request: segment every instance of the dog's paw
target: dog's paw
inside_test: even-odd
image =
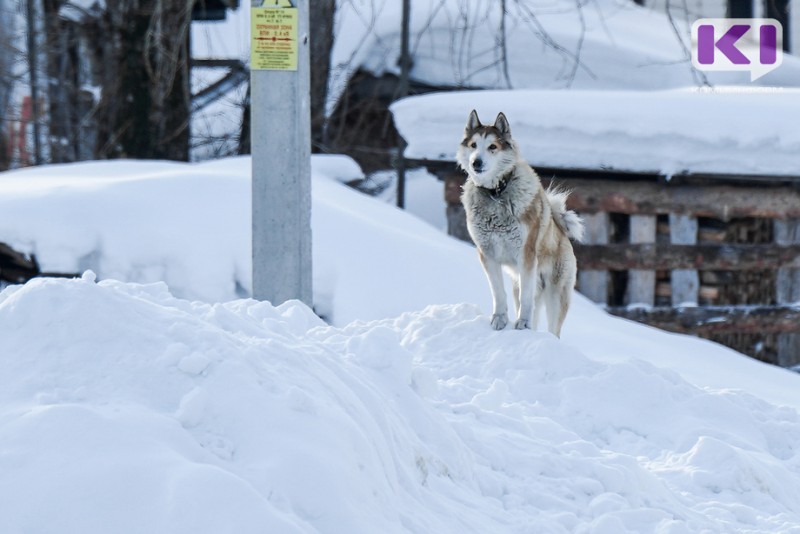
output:
[[[518,319],[515,324],[515,329],[520,330],[526,329],[530,329],[530,324],[529,320],[525,319]]]
[[[507,326],[508,322],[508,318],[507,314],[504,313],[500,314],[494,314],[491,319],[491,327],[495,330],[502,330]]]

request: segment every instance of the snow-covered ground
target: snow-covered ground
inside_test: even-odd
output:
[[[44,270],[86,273],[76,280],[39,279],[0,293],[0,533],[44,532],[189,534],[250,533],[591,533],[800,532],[800,377],[709,342],[663,332],[611,317],[577,294],[560,341],[544,332],[492,331],[488,325],[489,291],[473,249],[416,217],[340,184],[361,175],[349,159],[313,158],[314,311],[295,301],[276,307],[246,299],[250,285],[250,159],[236,158],[197,164],[124,161],[41,167],[0,174],[0,241],[36,256]],[[514,2],[507,22],[509,79],[497,57],[498,2],[414,2],[415,79],[486,87],[659,89],[697,83],[679,41],[664,15],[640,9],[628,1],[596,0],[579,11],[571,0]],[[398,2],[343,1],[334,60],[333,98],[353,69],[363,66],[377,73],[395,69],[399,38]],[[534,146],[532,161],[576,132],[587,137],[618,136],[588,115],[567,121],[566,133],[540,108],[543,125],[506,108],[521,141],[534,126],[554,140],[550,147]],[[658,156],[698,141],[712,158],[724,125],[708,140],[675,127],[670,142],[628,123],[619,141],[642,135],[634,146]],[[797,135],[776,123],[781,135],[732,138],[764,153],[759,169],[796,151]],[[489,121],[497,103],[469,101],[464,110],[442,110],[441,154],[450,155],[471,106]],[[246,57],[247,8],[229,26],[218,25],[217,57]],[[236,132],[235,100],[212,107],[193,124],[196,132]],[[442,194],[422,172],[411,177],[410,210],[429,214]],[[759,82],[797,86],[797,60],[788,57],[785,65]],[[680,172],[686,159],[657,159],[660,172]],[[714,83],[744,81],[746,75],[710,76]],[[634,101],[638,119],[647,116],[647,103]],[[193,46],[204,51],[200,30],[193,29]],[[563,49],[542,45],[544,32]],[[598,158],[598,148],[587,141],[588,158]],[[538,20],[519,10],[535,4]]]
[[[760,363],[710,342],[666,333],[612,317],[577,295],[560,341],[545,332],[492,331],[488,325],[489,294],[473,249],[410,215],[337,183],[352,165],[340,158],[313,158],[315,301],[336,324],[328,327],[308,307],[293,301],[277,307],[249,300],[224,301],[248,285],[249,159],[240,158],[195,165],[149,162],[110,162],[39,168],[0,175],[0,239],[36,252],[44,268],[95,268],[102,282],[91,272],[76,280],[41,279],[0,292],[0,505],[0,532],[164,533],[585,532],[800,532],[800,376]],[[166,278],[176,293],[210,302],[177,299],[158,277]]]
[[[446,205],[444,197],[444,186],[443,182],[423,168],[415,168],[406,170],[406,177],[404,199],[404,210],[423,220],[440,230],[447,231]],[[379,171],[370,175],[370,179],[376,183],[383,185],[383,190],[376,196],[393,205],[397,204],[397,171],[389,171]]]
[[[527,161],[534,165],[558,168],[609,169],[670,175],[685,173],[726,173],[748,175],[800,176],[800,130],[794,124],[800,117],[800,89],[777,88],[769,91],[749,92],[732,86],[713,90],[687,89],[663,91],[566,91],[552,90],[474,91],[439,93],[406,98],[393,104],[391,108],[396,126],[408,144],[405,155],[410,158],[454,161],[456,145],[471,109],[476,109],[483,123],[492,124],[498,112],[503,111],[510,121],[512,133]]]

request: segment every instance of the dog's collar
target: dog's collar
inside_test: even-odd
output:
[[[502,194],[507,187],[513,175],[513,169],[500,178],[496,187],[494,188],[487,188],[476,184],[478,188],[482,190],[492,197],[497,198]]]

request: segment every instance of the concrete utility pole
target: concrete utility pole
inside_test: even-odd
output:
[[[299,299],[311,307],[312,297],[310,143],[309,4],[310,0],[255,0],[251,7],[251,110],[253,253],[253,295],[256,299],[269,301],[276,305],[290,299]]]

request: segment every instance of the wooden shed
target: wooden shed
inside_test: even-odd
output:
[[[660,175],[562,169],[537,168],[545,187],[553,182],[572,190],[568,206],[582,215],[588,228],[585,243],[575,246],[579,267],[578,291],[606,308],[610,313],[671,331],[692,334],[711,339],[762,360],[788,367],[800,365],[800,177],[713,175],[683,175],[668,179]],[[451,162],[411,159],[408,166],[423,166],[444,181],[449,234],[469,242],[460,194],[466,176]]]
[[[618,150],[628,152],[610,165],[548,165],[542,151],[567,146],[576,153],[550,158],[589,162],[597,137],[611,133],[587,133],[584,124],[565,134],[556,109],[548,123],[546,104],[539,104],[539,124],[521,128],[520,138],[542,131],[543,140],[526,138],[521,142],[523,155],[538,152],[543,163],[533,162],[545,186],[555,183],[572,191],[567,205],[581,214],[588,225],[585,243],[575,246],[579,271],[578,290],[613,314],[675,332],[692,334],[717,341],[758,359],[787,367],[800,365],[800,156],[794,138],[778,131],[768,143],[761,138],[771,132],[740,135],[744,140],[719,139],[718,131],[692,146],[691,124],[681,126],[687,137],[667,141],[667,134],[645,114],[634,128],[615,118],[601,116],[609,110],[587,111],[594,128],[617,132],[609,148],[634,138],[618,133],[628,128],[644,131],[635,152],[629,145]],[[460,195],[465,176],[436,140],[446,130],[429,127],[417,133],[413,122],[423,115],[434,121],[449,122],[451,143],[458,143],[463,125],[446,116],[441,98],[432,95],[418,98],[404,109],[403,102],[393,108],[395,121],[412,149],[406,151],[408,166],[423,166],[444,181],[449,234],[469,241]],[[657,169],[663,162],[647,160],[675,156],[674,161],[690,162],[673,173],[624,169],[619,160]],[[516,109],[513,100],[502,103],[515,132]],[[664,142],[670,150],[649,149],[647,135]],[[479,93],[449,97],[454,106],[462,98],[474,101]],[[675,155],[683,149],[686,160]],[[561,110],[563,117],[575,111]],[[707,170],[719,166],[722,173]],[[570,99],[559,94],[552,99]],[[531,97],[523,104],[530,108]]]

